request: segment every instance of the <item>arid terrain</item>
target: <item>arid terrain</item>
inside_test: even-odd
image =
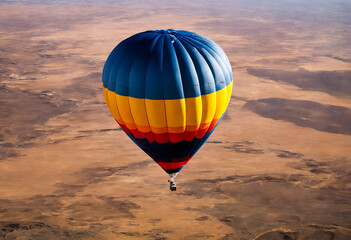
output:
[[[296,0],[280,1],[240,0],[204,1],[31,1],[0,1],[0,239],[12,240],[65,240],[156,239],[187,240],[198,239],[231,240],[351,240],[351,30],[350,2],[342,0]],[[234,79],[233,94],[225,117],[207,142],[177,177],[177,192],[169,192],[168,175],[128,138],[115,122],[104,102],[101,81],[102,69],[108,55],[121,40],[141,31],[169,28],[192,31],[215,40],[225,51],[232,65]]]

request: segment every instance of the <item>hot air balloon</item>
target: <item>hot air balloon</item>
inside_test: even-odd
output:
[[[176,190],[174,178],[177,174],[189,161],[209,137],[222,118],[230,100],[232,89],[232,72],[230,63],[224,52],[216,43],[209,39],[192,32],[169,29],[142,32],[134,35],[122,41],[113,49],[105,63],[102,76],[104,97],[111,114],[130,139],[154,160],[170,177],[170,190]]]

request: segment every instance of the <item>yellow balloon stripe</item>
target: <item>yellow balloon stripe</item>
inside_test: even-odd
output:
[[[213,93],[212,93],[204,95],[201,96],[202,106],[202,115],[200,129],[203,129],[210,124],[213,119],[215,113],[216,107],[216,92],[215,92]]]
[[[113,92],[112,92],[105,88],[103,88],[103,89],[105,100],[112,115],[117,121],[123,124],[124,123],[119,113],[118,108],[116,104],[116,94]]]
[[[129,98],[130,107],[132,116],[135,123],[139,131],[144,132],[149,132],[151,131],[147,115],[145,105],[145,99],[134,98],[130,97],[126,97],[124,98]]]
[[[167,125],[169,129],[169,132],[173,132],[178,133],[184,132],[186,124],[186,112],[185,99],[183,98],[184,99],[167,100],[163,101],[165,102],[165,109],[167,121]]]
[[[202,116],[202,109],[203,109],[202,105],[202,101],[200,95],[199,97],[187,98],[185,98],[186,114],[186,123],[187,129],[192,127],[193,126],[199,126],[201,122]]]
[[[227,88],[227,93],[226,108],[227,108],[229,104],[231,97],[232,93],[232,89],[233,83],[232,81],[226,88]]]
[[[141,132],[150,132],[150,130],[155,133],[181,133],[185,131],[195,131],[199,129],[205,129],[209,127],[213,119],[220,119],[227,107],[231,96],[232,88],[232,82],[228,86],[216,92],[192,98],[188,98],[168,100],[158,100],[142,99],[119,95],[103,87],[105,100],[109,108],[111,113],[117,121],[125,125],[130,129],[137,129]]]
[[[129,97],[127,97],[116,94],[116,100],[119,112],[122,119],[128,129],[137,129],[133,118],[131,112],[130,108]]]
[[[145,99],[145,104],[147,115],[151,129],[154,129],[153,132],[160,133],[162,132],[158,132],[159,127],[160,129],[166,128],[167,130],[167,123],[166,116],[165,101],[163,100],[155,100]]]
[[[213,119],[220,119],[222,115],[225,111],[227,107],[227,88],[224,88],[220,90],[216,92],[215,91],[216,98],[215,103],[216,101],[216,105],[214,114]]]

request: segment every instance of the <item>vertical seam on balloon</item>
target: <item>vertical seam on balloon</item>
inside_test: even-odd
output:
[[[137,128],[138,131],[138,128],[135,122],[133,114],[131,109],[130,102],[130,97],[131,97],[129,93],[130,93],[129,88],[130,87],[128,87],[128,95],[127,93],[128,105],[129,109],[132,119],[132,120],[134,124]],[[131,62],[130,67],[129,65],[128,78],[128,86],[131,86],[130,85],[129,82],[130,82],[130,78],[131,74],[129,73],[131,73],[131,69],[133,65],[136,60],[136,56],[134,56],[134,58]]]
[[[115,82],[114,96],[113,100],[115,101],[116,111],[120,117],[125,127],[127,128],[127,126],[126,126],[124,121],[123,120],[122,116],[119,110],[117,98],[117,94],[118,95],[116,90],[117,88],[117,80],[120,69],[120,68],[119,66],[117,73],[116,71],[116,76],[114,80]],[[117,60],[118,60],[118,58],[116,55],[116,59],[113,63]]]
[[[163,93],[163,100],[165,112],[165,118],[167,130],[168,137],[169,143],[170,141],[170,137],[168,129],[167,116],[167,111],[165,99],[165,98],[164,94],[165,95],[164,91],[165,93],[164,86],[164,82],[162,81],[163,87],[162,85]],[[161,66],[161,72],[162,78],[163,80],[163,69],[164,55],[164,51],[166,38],[164,35],[163,39],[164,38],[162,49]],[[171,156],[173,157],[172,154]]]
[[[148,64],[145,70],[144,82],[144,86],[146,86],[146,79],[148,69],[150,61],[149,60],[152,52],[158,40],[160,35],[158,35],[152,40],[152,44],[150,50],[149,48]],[[153,139],[155,139],[154,133],[152,132],[147,109],[146,104],[146,87],[144,89],[144,106],[147,120],[149,128],[150,128],[150,134],[154,135],[153,136]]]
[[[185,141],[186,132],[187,124],[188,115],[187,114],[188,108],[186,100],[186,98],[184,90],[184,80],[181,73],[182,71],[181,67],[179,63],[178,58],[177,51],[173,43],[172,45],[174,49],[178,65],[179,70],[180,80],[182,84],[182,88],[183,92],[185,110],[184,115],[184,124],[181,141]],[[180,44],[180,46],[184,48],[180,42],[177,37],[174,36],[174,40],[173,41]]]
[[[178,67],[180,79],[181,87],[183,95],[185,109],[184,118],[184,128],[183,135],[182,139],[184,140],[185,136],[186,120],[186,104],[184,90],[183,80],[181,75],[181,71],[178,59],[177,53],[174,47],[173,42],[171,45],[170,43],[172,50],[173,48],[173,50],[175,57]],[[176,36],[175,38],[174,36],[175,40],[177,40]],[[170,38],[172,38],[171,36]]]
[[[199,80],[199,77],[197,72],[195,66],[194,60],[191,55],[181,41],[181,39],[177,38],[179,43],[180,43],[180,45],[184,48],[188,55],[194,67],[194,73],[196,74],[198,87],[200,91],[200,95],[199,98],[201,102],[201,111],[200,118],[199,127],[195,132],[195,137],[196,135],[196,134],[200,128],[201,123],[202,119],[203,108],[202,103],[202,97],[201,88]]]
[[[201,114],[200,125],[198,129],[196,130],[195,135],[195,139],[197,134],[200,129],[201,124],[202,120],[203,110],[204,109],[202,99],[202,95],[203,91],[202,91],[200,82],[198,82],[199,84],[200,91],[201,95],[200,97],[201,101]],[[184,40],[187,43],[193,47],[194,47],[195,51],[196,51],[201,55],[204,60],[205,61],[206,61],[199,51],[198,51],[197,47],[192,44],[192,43],[188,41],[188,39],[182,36],[179,37]],[[189,54],[190,57],[194,65],[195,66],[194,59],[193,59],[191,54]],[[199,81],[199,77],[195,67],[195,70],[195,71],[198,77],[198,80]],[[205,93],[204,95],[206,95]]]
[[[159,39],[161,35],[156,35],[152,41],[152,42],[149,53],[151,53],[156,45],[158,41],[158,39]]]
[[[152,51],[157,51],[157,46],[162,40],[161,36],[164,36],[160,34],[161,35],[157,35],[153,41],[153,43],[149,53],[151,58],[152,55]],[[158,133],[154,133],[151,128],[151,126],[148,115],[146,104],[146,87],[145,89],[145,106],[146,112],[148,119],[150,129],[150,133],[151,133],[155,141],[157,142],[156,139],[156,134]],[[147,74],[146,73],[145,80],[145,87],[146,85],[146,78]],[[163,56],[163,51],[161,51],[162,56],[161,59],[162,60]],[[162,74],[162,67],[164,67],[161,65],[161,72]],[[161,64],[162,64],[162,62],[161,60],[160,63]],[[148,65],[147,70],[149,67]],[[161,98],[160,100],[162,100]]]

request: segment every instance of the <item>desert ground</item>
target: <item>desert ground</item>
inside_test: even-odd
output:
[[[235,0],[209,1],[0,1],[0,239],[37,240],[173,239],[180,240],[203,239],[230,240],[351,240],[351,32],[350,1],[335,0],[243,1]],[[169,192],[168,175],[128,138],[115,122],[104,102],[101,81],[102,70],[108,55],[120,41],[140,31],[171,28],[196,32],[217,42],[227,54],[232,66],[234,79],[233,94],[225,117],[206,143],[177,177],[177,192]]]

